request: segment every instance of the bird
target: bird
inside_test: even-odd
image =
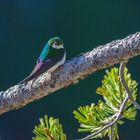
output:
[[[52,72],[58,68],[59,66],[63,65],[66,60],[66,51],[64,47],[64,43],[62,39],[58,37],[54,37],[50,39],[49,39],[47,43],[45,45],[40,55],[37,60],[36,65],[30,75],[26,78],[20,82],[19,83],[19,84],[23,84],[28,82],[39,77],[39,76],[45,72],[51,73]]]

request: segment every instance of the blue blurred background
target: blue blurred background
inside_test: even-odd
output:
[[[0,90],[6,90],[7,88],[16,84],[27,76],[31,71],[36,62],[36,60],[40,53],[44,45],[49,38],[55,36],[60,36],[64,40],[67,53],[67,59],[70,59],[82,52],[88,51],[99,45],[107,43],[115,39],[119,39],[140,30],[140,0],[115,0],[108,0],[106,1],[100,0],[58,0],[2,0],[0,2],[0,67],[1,65],[0,74]],[[54,117],[58,117],[63,125],[68,136],[69,140],[75,139],[86,135],[84,134],[78,134],[77,129],[79,125],[74,118],[72,113],[77,107],[86,105],[92,102],[97,102],[100,96],[95,93],[96,88],[101,85],[101,81],[105,72],[103,70],[95,73],[79,83],[51,94],[38,101],[32,103],[21,109],[6,113],[0,116],[0,140],[30,140],[33,136],[32,132],[35,124],[38,124],[39,118],[46,114]],[[140,132],[140,114],[138,114],[136,121],[127,122],[124,126],[119,127],[120,134],[123,140],[133,140],[131,139],[139,140]],[[139,72],[140,70],[140,57],[137,57],[129,62],[128,66],[129,70],[132,74],[132,76],[138,83],[140,80]]]

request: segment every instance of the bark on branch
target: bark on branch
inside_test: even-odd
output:
[[[69,85],[77,83],[80,79],[83,79],[90,74],[97,71],[111,66],[134,57],[135,56],[140,55],[140,32],[137,32],[136,34],[130,35],[123,39],[113,41],[105,45],[100,46],[86,53],[84,53],[68,61],[62,66],[55,71],[55,72],[51,73],[51,76],[46,73],[45,73],[39,77],[36,81],[31,81],[26,84],[20,85],[16,85],[12,87],[5,91],[1,91],[0,94],[0,114],[4,113],[8,111],[22,107],[31,102],[38,99],[42,98],[42,97],[54,92],[59,89],[69,86]]]

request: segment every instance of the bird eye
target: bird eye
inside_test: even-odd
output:
[[[59,43],[57,42],[55,42],[55,45],[59,45]]]

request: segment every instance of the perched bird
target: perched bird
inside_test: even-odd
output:
[[[37,58],[37,63],[35,67],[29,76],[20,82],[20,84],[26,83],[31,80],[38,77],[39,76],[46,71],[51,72],[58,68],[61,64],[62,66],[65,61],[66,57],[66,52],[63,46],[64,44],[62,39],[58,37],[54,37],[52,38],[48,41],[44,47],[44,48],[38,59]]]

